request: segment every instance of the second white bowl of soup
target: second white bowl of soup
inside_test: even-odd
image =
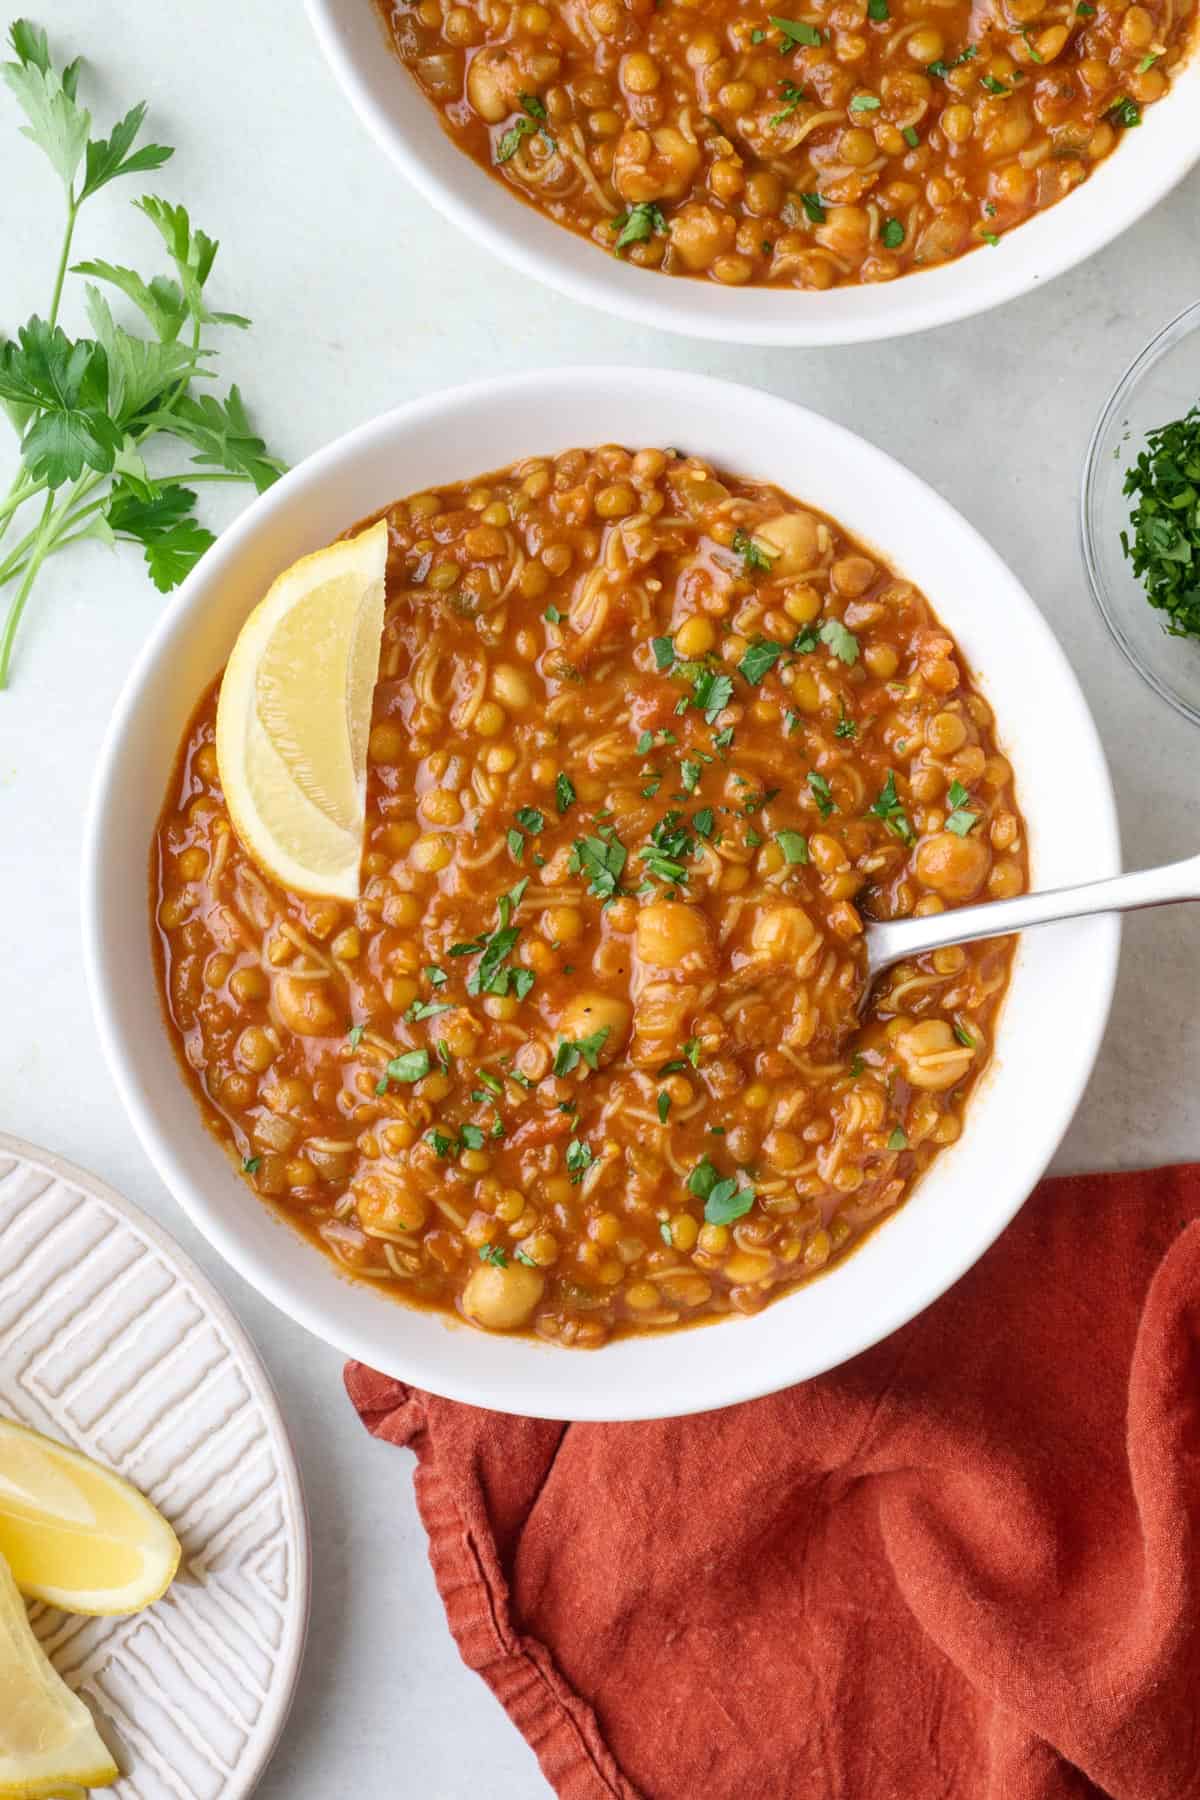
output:
[[[974,1261],[1016,1210],[1050,1157],[1088,1077],[1103,1027],[1116,963],[1117,929],[1113,921],[1091,921],[1036,933],[1016,951],[1009,990],[998,1015],[984,1025],[995,1046],[989,1067],[966,1106],[962,1136],[942,1149],[906,1203],[831,1272],[749,1316],[735,1316],[687,1333],[668,1328],[687,1314],[687,1299],[673,1311],[650,1308],[647,1294],[671,1289],[669,1280],[622,1283],[634,1297],[622,1320],[626,1330],[643,1304],[649,1313],[648,1330],[607,1343],[592,1354],[562,1349],[563,1342],[589,1342],[587,1333],[563,1333],[555,1343],[477,1330],[389,1299],[386,1279],[351,1281],[249,1189],[230,1154],[259,1166],[255,1142],[227,1136],[225,1149],[204,1122],[178,1059],[169,1053],[151,957],[148,902],[138,877],[157,829],[172,767],[201,696],[217,675],[247,612],[283,566],[405,494],[432,496],[432,503],[398,513],[392,536],[399,543],[409,523],[422,543],[450,539],[461,521],[486,569],[490,533],[502,539],[501,503],[492,489],[437,498],[453,484],[519,463],[548,472],[568,511],[576,488],[593,496],[596,546],[638,548],[617,528],[630,513],[621,493],[636,486],[637,466],[613,453],[610,483],[584,477],[599,466],[592,454],[565,460],[563,453],[617,444],[653,453],[640,464],[645,490],[678,497],[662,471],[664,449],[709,462],[747,484],[743,495],[734,483],[735,517],[763,521],[754,531],[717,533],[677,587],[708,580],[729,585],[751,605],[755,584],[775,581],[791,548],[767,513],[754,511],[756,484],[769,483],[835,522],[849,537],[833,576],[834,605],[804,621],[803,582],[783,585],[797,634],[783,665],[805,684],[820,657],[828,655],[830,682],[859,658],[855,629],[877,667],[870,689],[881,709],[888,701],[887,682],[901,695],[906,671],[888,667],[872,638],[872,567],[884,566],[898,578],[892,604],[914,583],[958,646],[954,652],[934,622],[921,616],[914,641],[914,688],[955,681],[944,659],[960,653],[984,697],[993,782],[1011,765],[1033,882],[1048,887],[1112,873],[1118,861],[1111,793],[1096,735],[1073,677],[1035,608],[994,554],[942,501],[894,463],[836,426],[764,394],[690,375],[586,369],[490,383],[413,404],[348,436],[295,471],[250,509],[193,575],[133,676],[117,714],[98,780],[89,846],[85,908],[90,972],[102,1031],[121,1089],[147,1148],[174,1192],[207,1235],[249,1279],[285,1310],[346,1351],[405,1379],[454,1397],[514,1412],[580,1418],[632,1418],[707,1409],[786,1385],[843,1361],[919,1311]],[[892,860],[902,866],[916,835],[893,788],[868,771],[871,794],[856,794],[852,764],[845,778],[832,764],[834,786],[801,782],[795,822],[759,812],[766,834],[712,790],[731,833],[754,836],[744,877],[727,885],[754,895],[756,881],[786,882],[790,855],[800,856],[801,825],[822,861],[821,900],[812,903],[831,946],[847,921],[838,922],[837,872],[821,845],[821,826],[856,813],[875,832],[881,868],[895,839],[902,844]],[[505,1234],[513,1189],[493,1182],[498,1192],[475,1190],[475,1211],[447,1227],[446,1257],[463,1265],[470,1282],[463,1311],[501,1325],[484,1287],[504,1288],[516,1269],[526,1285],[554,1284],[550,1207],[512,1244]],[[560,1238],[573,1220],[597,1264],[632,1251],[619,1221],[637,1215],[639,1183],[648,1178],[644,1158],[655,1154],[653,1114],[625,1143],[603,1214],[617,1223],[619,1245],[609,1245],[605,1228],[589,1236],[597,1206],[588,1207],[589,1166],[574,1167],[598,1140],[582,1129],[564,1146],[544,1089],[546,1129],[532,1121],[555,1161],[566,1148],[559,1212]],[[733,692],[696,693],[695,684],[728,666],[741,682],[762,681],[762,694],[749,687],[745,704],[771,711],[766,682],[778,638],[758,631],[721,663],[716,647],[696,642],[697,660],[674,669],[667,661],[681,654],[664,635],[648,638],[629,680],[650,695],[665,667],[681,685],[686,713],[678,730],[708,730],[717,739]],[[666,1150],[664,1195],[674,1180],[681,1197],[673,1212],[667,1207],[662,1243],[670,1244],[671,1219],[711,1201],[737,1219],[740,1193],[765,1171],[752,1169],[724,1191],[729,1158],[721,1129],[704,1138],[706,1113],[690,1126],[691,1137]],[[683,1130],[697,1096],[721,1111],[720,1042],[686,1042],[660,1064],[656,1046],[637,1042],[650,1029],[636,1020],[630,1059],[641,1070],[651,1069],[668,1097],[679,1082],[677,1123]],[[542,802],[540,823],[525,813],[521,844],[474,845],[482,870],[499,858],[516,883],[532,873],[537,893],[556,873],[555,822],[569,838],[571,809],[584,803],[549,786]],[[694,912],[677,904],[687,877],[672,874],[679,848],[660,837],[630,862],[630,876],[616,885],[634,890],[643,875],[653,891],[616,902],[640,917],[629,921],[644,974],[657,915]],[[608,1053],[585,1028],[590,1020],[558,1021],[549,1041],[574,1047],[561,1070],[524,1069],[519,1051],[513,1067],[524,1074],[523,1088],[573,1076],[567,1099],[572,1112],[583,1118],[589,1079],[604,1083]],[[338,1056],[338,1064],[374,1056],[382,1078],[397,1050],[395,1086],[406,1099],[419,1091],[406,1024],[394,1015],[395,1043],[375,1044],[381,1003],[377,997],[367,1027]],[[957,827],[924,833],[918,848],[929,894],[954,878],[937,867],[966,866],[956,850],[977,827],[959,799]],[[553,960],[544,932],[540,962],[516,948],[511,967],[540,971],[548,990],[573,972],[581,1002],[621,972],[586,941],[592,968],[576,972]],[[460,643],[450,622],[434,638],[447,680],[487,642],[486,609],[468,608]],[[185,772],[176,849],[186,855],[188,795],[203,820],[201,737],[194,740]],[[979,851],[993,870],[1017,866],[1004,847],[1016,837],[1007,800],[985,820],[993,851]],[[500,1031],[526,998],[524,979],[503,997],[484,982],[482,1004]],[[473,1167],[474,1136],[464,1150],[434,1118],[421,1117],[438,1154]],[[913,1040],[909,1077],[933,1093],[946,1084],[923,1079],[939,1056],[939,1046]],[[580,837],[602,846],[620,835],[610,821],[611,810],[588,796],[593,815]],[[679,777],[703,799],[727,748],[717,743],[711,770],[701,757]],[[377,1112],[381,1128],[406,1111],[391,1112],[390,1082],[381,1080],[386,1099],[373,1102],[362,1085],[366,1069],[354,1069],[363,1108]],[[390,1242],[406,1256],[414,1220],[405,1218],[382,1230],[374,1249]],[[602,848],[583,871],[598,882],[586,904],[599,912],[605,898]],[[959,1023],[941,1050],[967,1064],[971,1031]],[[312,1225],[304,1181],[280,1210]],[[579,768],[603,765],[606,720],[602,720]],[[205,1042],[199,1014],[187,1054],[194,1066],[202,1066]],[[671,723],[646,715],[644,729],[674,743]],[[348,980],[348,1018],[372,990]],[[762,835],[782,847],[779,871],[766,865]],[[828,1070],[801,1067],[796,1084],[818,1087]],[[398,563],[424,582],[437,558],[414,561]],[[412,814],[412,797],[389,775],[396,806]],[[489,1120],[493,1081],[477,1095],[479,1121]],[[441,901],[433,900],[412,935],[430,931]],[[679,1255],[655,1252],[652,1232],[646,1273]],[[731,1093],[725,1106],[736,1131],[743,1095]],[[482,734],[480,769],[485,772],[487,744],[503,741],[488,728]],[[528,864],[543,831],[547,854],[544,865]],[[572,718],[587,707],[586,678],[571,706]],[[196,951],[196,932],[177,948],[181,964]],[[780,1017],[793,975],[780,967]],[[589,622],[572,612],[569,630],[579,639]],[[765,1139],[761,1158],[779,1163],[778,1146]],[[418,734],[426,723],[406,703],[408,724]],[[362,1143],[383,1157],[371,1128],[363,1127]],[[704,852],[702,831],[685,853],[699,861]],[[385,680],[398,674],[385,639]],[[438,975],[458,976],[449,958],[439,958]],[[780,909],[759,907],[767,932]],[[581,593],[589,592],[587,569],[576,571]],[[474,941],[474,966],[487,950],[481,938]],[[866,1094],[873,1054],[862,1060]],[[477,879],[491,894],[496,882],[482,872]],[[471,444],[471,466],[463,467],[462,444]],[[405,859],[413,849],[407,833],[404,847],[392,846]],[[600,1066],[589,1076],[589,1042]],[[949,731],[944,723],[922,727],[935,735]],[[489,1055],[469,1060],[488,1073]],[[911,747],[897,743],[895,757],[911,756]],[[891,1162],[909,1149],[895,1140]],[[658,511],[669,532],[670,504]],[[786,798],[765,800],[769,809],[787,805]],[[414,997],[413,1010],[438,1002]],[[493,797],[479,797],[486,819]],[[553,910],[553,886],[547,886],[546,909]],[[877,728],[864,718],[864,741]],[[302,980],[306,971],[301,959],[293,974]],[[907,805],[918,805],[919,781]],[[866,694],[866,666],[857,673]],[[1053,782],[1038,777],[1052,766]],[[514,1088],[514,1107],[525,1100]]]

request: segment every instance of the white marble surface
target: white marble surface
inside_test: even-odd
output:
[[[292,461],[388,405],[434,387],[540,362],[660,362],[721,372],[798,398],[875,440],[942,490],[1000,548],[1046,611],[1091,697],[1116,775],[1129,865],[1195,851],[1200,830],[1196,734],[1132,676],[1102,630],[1084,583],[1076,543],[1077,481],[1088,432],[1110,385],[1151,334],[1200,290],[1199,180],[1195,177],[1114,247],[1048,289],[995,315],[901,343],[822,353],[740,350],[639,331],[554,298],[469,246],[386,167],[333,89],[295,4],[239,0],[56,0],[33,9],[63,49],[92,59],[89,90],[99,120],[146,96],[155,133],[178,147],[175,161],[148,185],[184,203],[222,246],[213,287],[217,304],[252,314],[252,334],[229,334],[222,369],[237,376],[270,443]],[[85,545],[49,567],[30,607],[10,690],[0,702],[0,1125],[90,1166],[165,1223],[212,1274],[259,1344],[283,1398],[305,1473],[316,1541],[313,1630],[300,1701],[262,1792],[266,1800],[324,1800],[331,1794],[515,1800],[547,1793],[533,1759],[481,1684],[463,1669],[443,1624],[411,1495],[411,1458],[368,1441],[341,1394],[340,1359],[259,1301],[194,1235],[141,1156],[101,1061],[83,987],[77,909],[77,862],[87,779],[112,700],[161,603],[132,551]],[[1141,917],[1129,927],[1115,1014],[1095,1079],[1058,1158],[1061,1169],[1159,1162],[1200,1153],[1191,1059],[1200,1053],[1200,919],[1179,908]],[[57,192],[47,165],[16,137],[13,105],[0,94],[0,326],[9,329],[46,303],[57,246]],[[116,185],[85,212],[76,252],[152,267],[153,236]],[[229,517],[243,492],[228,489],[208,516]],[[0,477],[11,447],[0,439]]]

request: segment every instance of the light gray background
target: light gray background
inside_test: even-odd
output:
[[[90,58],[87,95],[99,122],[147,97],[154,136],[177,147],[176,159],[146,185],[189,206],[194,220],[221,240],[213,303],[253,316],[251,334],[227,333],[220,367],[238,379],[271,446],[294,462],[346,429],[408,397],[503,370],[586,361],[695,367],[767,387],[831,415],[900,458],[940,490],[998,546],[1049,617],[1094,707],[1117,782],[1128,867],[1200,850],[1196,733],[1142,685],[1109,642],[1087,592],[1076,545],[1077,482],[1089,431],[1113,382],[1153,333],[1200,291],[1196,176],[1114,247],[1042,292],[974,322],[892,344],[820,353],[708,346],[610,321],[543,291],[465,241],[401,183],[359,128],[323,67],[297,7],[278,1],[29,0],[60,50]],[[78,859],[87,784],[110,708],[136,651],[163,607],[131,546],[116,553],[88,544],[48,566],[30,606],[9,691],[0,701],[0,1125],[92,1168],[165,1223],[218,1281],[257,1341],[278,1386],[303,1467],[314,1528],[314,1611],[307,1665],[290,1727],[261,1791],[265,1800],[322,1800],[334,1794],[511,1800],[547,1794],[534,1760],[481,1683],[460,1665],[437,1600],[411,1495],[411,1457],[368,1440],[342,1395],[339,1357],[275,1313],[206,1249],[151,1172],[123,1116],[98,1050],[83,983],[78,920]],[[1156,1163],[1200,1154],[1192,1069],[1200,1047],[1200,918],[1177,908],[1138,918],[1129,926],[1115,1011],[1095,1079],[1057,1160],[1061,1170]],[[56,181],[40,156],[16,136],[15,107],[0,93],[0,329],[46,309],[60,230]],[[85,211],[75,252],[154,269],[156,238],[127,202],[142,187],[117,183]],[[241,489],[205,498],[214,525],[245,503]],[[8,481],[11,444],[0,440],[0,477]]]

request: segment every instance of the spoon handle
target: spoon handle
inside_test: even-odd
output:
[[[1169,865],[1066,888],[1030,894],[918,918],[871,924],[868,929],[869,970],[872,977],[899,960],[944,947],[1015,933],[1037,925],[1113,911],[1131,911],[1200,898],[1200,860],[1200,855]]]

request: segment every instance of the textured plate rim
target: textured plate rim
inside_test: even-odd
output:
[[[179,1274],[186,1278],[223,1329],[272,1432],[285,1501],[297,1523],[297,1605],[288,1616],[276,1666],[284,1672],[282,1684],[269,1699],[271,1711],[257,1761],[244,1787],[229,1790],[224,1800],[237,1800],[254,1792],[272,1761],[291,1713],[304,1661],[311,1607],[311,1527],[297,1458],[273,1382],[256,1346],[226,1300],[191,1256],[158,1222],[99,1176],[63,1156],[0,1130],[0,1155],[40,1169],[109,1206],[128,1224],[144,1235]]]

